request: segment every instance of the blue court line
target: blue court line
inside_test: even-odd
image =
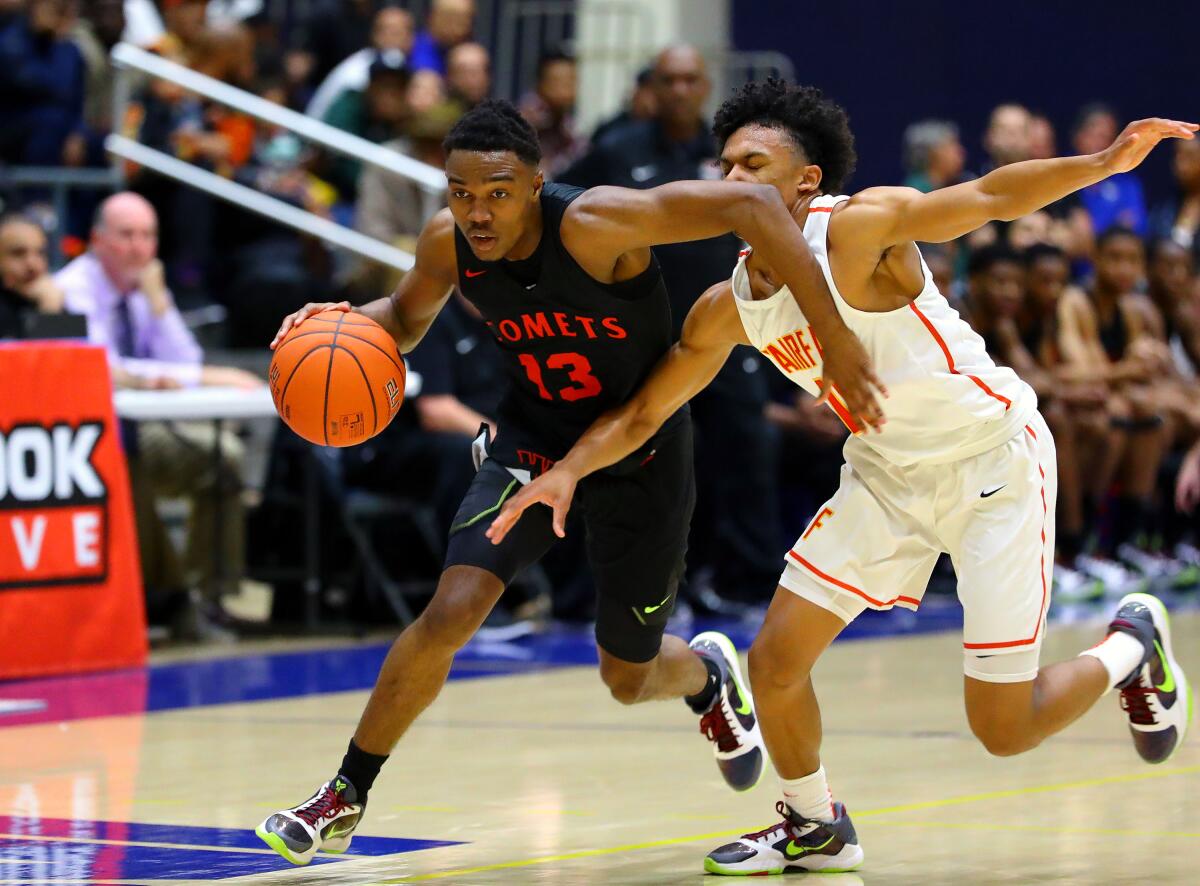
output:
[[[268,850],[252,831],[206,827],[84,820],[0,816],[0,879],[44,878],[49,879],[125,879],[150,877],[156,879],[213,879],[290,869],[292,865]],[[355,836],[351,852],[338,856],[318,855],[313,863],[324,864],[366,857],[377,857],[460,844],[456,841]]]

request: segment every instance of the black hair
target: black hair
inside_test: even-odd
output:
[[[486,99],[462,116],[453,126],[443,141],[443,149],[447,155],[454,150],[486,152],[501,151],[510,151],[525,163],[536,166],[540,163],[542,154],[536,132],[511,103],[502,99]]]
[[[34,227],[45,232],[41,224],[31,216],[20,210],[11,210],[0,212],[0,229],[15,224],[22,224]]]
[[[1163,251],[1173,248],[1188,253],[1187,249],[1169,237],[1160,236],[1150,240],[1147,249],[1147,260],[1152,263],[1158,259]]]
[[[1114,240],[1124,237],[1131,238],[1144,246],[1143,238],[1130,228],[1119,224],[1115,224],[1104,230],[1095,240],[1095,250],[1098,252]]]
[[[536,71],[536,79],[540,82],[545,73],[546,69],[551,65],[564,62],[574,65],[576,61],[575,57],[561,50],[553,50],[542,54],[538,60]]]
[[[787,132],[809,163],[819,166],[822,171],[821,189],[826,193],[839,193],[854,170],[857,159],[853,136],[846,111],[815,87],[790,84],[779,78],[771,78],[763,82],[747,83],[721,105],[715,116],[713,131],[721,150],[734,132],[747,125],[759,125]]]
[[[1063,249],[1052,244],[1038,242],[1031,245],[1023,251],[1022,256],[1027,267],[1031,267],[1038,261],[1045,258],[1051,258],[1069,263],[1068,257]]]
[[[968,276],[973,276],[990,271],[996,264],[1007,263],[1022,265],[1021,258],[1011,247],[1004,243],[995,243],[972,252],[967,267]]]

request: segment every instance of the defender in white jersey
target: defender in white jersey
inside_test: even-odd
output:
[[[872,188],[851,197],[835,196],[854,163],[853,141],[844,112],[815,89],[770,81],[745,87],[719,110],[715,124],[726,180],[767,184],[781,192],[819,265],[843,321],[860,339],[889,395],[880,432],[859,428],[834,391],[828,402],[850,427],[840,488],[815,516],[787,556],[783,575],[748,661],[765,741],[784,786],[779,823],[714,850],[704,861],[707,871],[735,875],[855,868],[864,857],[845,807],[834,802],[820,761],[821,717],[809,675],[814,662],[848,622],[866,608],[919,607],[936,556],[947,551],[954,562],[964,614],[964,699],[971,729],[989,751],[1002,757],[1031,749],[1085,713],[1109,688],[1119,688],[1136,749],[1147,762],[1162,762],[1179,746],[1190,720],[1190,689],[1171,652],[1167,611],[1156,598],[1136,593],[1123,598],[1105,639],[1073,660],[1038,669],[1054,550],[1055,451],[1032,390],[1009,369],[994,365],[978,337],[940,295],[915,243],[955,239],[995,219],[1014,219],[1139,163],[1165,137],[1191,138],[1198,126],[1159,119],[1134,122],[1101,154],[1012,164],[975,181],[927,194],[904,188]],[[777,273],[747,250],[729,281],[712,287],[691,309],[679,341],[631,401],[599,419],[560,463],[508,502],[491,529],[495,541],[530,504],[550,504],[560,533],[577,480],[635,450],[677,408],[711,380],[737,343],[755,346],[795,383],[814,393],[821,388],[821,345]]]

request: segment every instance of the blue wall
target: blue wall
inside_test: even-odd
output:
[[[737,49],[778,50],[792,57],[799,81],[816,84],[847,107],[858,140],[860,163],[850,189],[897,182],[902,178],[901,139],[906,124],[925,117],[945,117],[961,126],[970,169],[978,169],[983,158],[981,135],[991,108],[1000,102],[1016,100],[1047,114],[1057,127],[1059,153],[1069,153],[1069,128],[1080,105],[1099,99],[1113,104],[1122,120],[1155,115],[1200,120],[1200,0],[1092,0],[1014,0],[992,4],[973,0],[770,0],[735,0],[732,33]],[[1153,199],[1170,189],[1168,151],[1148,159],[1143,177]]]

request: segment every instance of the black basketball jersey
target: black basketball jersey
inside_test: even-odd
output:
[[[531,468],[536,475],[563,456],[599,415],[625,402],[637,390],[672,343],[670,307],[657,258],[636,278],[613,284],[599,283],[582,269],[561,242],[560,227],[565,210],[585,190],[560,184],[545,184],[540,197],[544,231],[535,253],[526,260],[484,262],[474,256],[461,230],[455,229],[459,284],[462,293],[480,310],[502,353],[509,384],[498,411],[499,435],[492,448],[493,456],[509,466]]]

